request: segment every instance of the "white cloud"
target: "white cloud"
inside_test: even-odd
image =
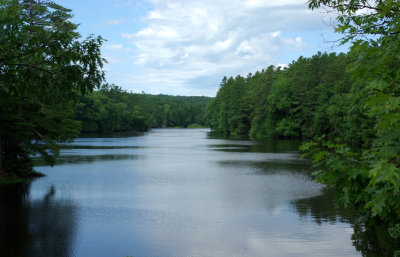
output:
[[[134,37],[135,35],[131,33],[123,33],[120,35],[124,38],[130,39]]]
[[[297,49],[305,49],[307,46],[304,41],[303,41],[301,37],[296,37],[295,39],[289,38],[284,39],[284,44],[285,42],[286,46],[291,47]]]
[[[122,18],[120,19],[105,19],[103,20],[106,25],[114,26],[117,25],[121,24],[127,21],[125,20],[127,19]]]
[[[299,1],[297,0],[282,0],[278,1],[264,0],[250,0],[246,1],[246,6],[250,7],[254,7],[258,8],[263,7],[276,7],[274,6],[280,7],[278,6],[292,5],[299,4]]]
[[[125,60],[123,58],[119,58],[109,54],[104,54],[104,58],[107,60],[107,64],[121,64],[125,63]],[[110,72],[110,68],[109,70],[108,65],[106,65],[106,71],[109,72]]]
[[[281,67],[279,68],[283,69],[288,67],[288,64],[278,64],[277,67]]]
[[[180,94],[191,94],[196,87],[205,87],[209,91],[215,92],[222,77],[253,72],[260,67],[281,63],[281,57],[291,51],[300,54],[309,47],[300,32],[313,31],[317,34],[325,27],[318,14],[309,12],[304,0],[282,0],[278,1],[264,0],[229,1],[225,0],[148,0],[154,8],[143,16],[144,27],[137,31],[126,31],[119,35],[131,43],[135,53],[134,60],[130,64],[136,69],[128,75],[120,75],[126,78],[123,86],[131,90],[145,91],[151,93],[158,91],[163,93]],[[116,50],[124,47],[121,45],[110,45],[108,50]]]
[[[105,44],[103,47],[104,49],[109,50],[127,50],[127,48],[126,48],[121,44]]]

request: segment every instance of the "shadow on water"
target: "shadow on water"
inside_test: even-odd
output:
[[[215,151],[234,152],[239,152],[262,153],[279,153],[292,152],[296,152],[301,142],[294,140],[279,140],[257,141],[234,141],[230,140],[223,143],[208,145],[209,148]]]
[[[249,137],[246,135],[229,135],[223,134],[213,131],[209,131],[207,134],[207,138],[210,139],[219,139],[232,140],[236,140],[240,141],[245,140],[249,140]]]
[[[335,208],[334,202],[335,194],[333,190],[325,188],[322,190],[322,194],[314,197],[301,199],[294,201],[291,204],[294,209],[297,213],[301,219],[310,219],[320,225],[324,223],[329,223],[334,224],[339,221],[346,223],[351,223],[354,221],[355,215],[354,217],[355,212],[353,209]]]
[[[101,161],[106,161],[127,160],[135,160],[140,158],[139,156],[135,155],[120,154],[116,155],[108,154],[110,155],[67,155],[60,157],[59,156],[56,160],[56,165],[68,164],[76,164],[89,163]],[[43,160],[39,158],[35,159],[33,159],[34,166],[48,166],[48,163]]]
[[[393,252],[400,250],[400,239],[395,240],[390,237],[388,233],[388,227],[382,224],[378,224],[364,225],[356,224],[354,227],[354,233],[352,236],[353,245],[354,245],[357,251],[362,252],[363,256],[372,257],[391,257],[395,256]]]
[[[219,164],[224,166],[241,167],[245,168],[248,167],[253,167],[253,169],[243,169],[245,170],[249,170],[249,173],[261,175],[278,173],[282,173],[283,171],[287,172],[300,173],[310,176],[309,167],[309,163],[302,160],[295,159],[293,160],[283,160],[278,158],[276,159],[272,159],[268,161],[245,161],[239,160],[219,161]]]
[[[112,133],[85,133],[80,135],[79,138],[118,138],[137,137],[142,136],[146,134],[146,132],[114,132]]]
[[[362,223],[356,223],[355,209],[336,208],[334,204],[335,194],[332,189],[324,189],[321,195],[313,197],[293,201],[291,204],[294,209],[298,214],[301,219],[310,219],[319,225],[326,223],[335,224],[338,222],[350,223],[353,228],[353,233],[351,237],[355,249],[360,252],[362,256],[371,257],[393,257],[396,250],[399,250],[400,246],[400,240],[391,239],[388,233],[388,226],[381,224],[371,224],[367,225]]]
[[[100,146],[82,145],[63,145],[62,148],[65,149],[143,149],[147,147],[137,146]]]
[[[34,200],[29,199],[30,183],[24,184],[0,186],[0,256],[5,257],[34,257],[38,256],[45,257],[64,257],[73,256],[72,252],[74,248],[74,240],[77,228],[77,212],[76,207],[71,201],[59,200],[55,200],[55,188],[51,186],[42,199]]]

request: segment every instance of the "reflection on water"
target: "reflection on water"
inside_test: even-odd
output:
[[[209,148],[217,151],[236,152],[255,152],[274,153],[278,153],[294,151],[298,148],[299,142],[295,140],[277,140],[259,141],[256,143],[253,141],[242,141],[237,140],[233,141],[228,141],[229,143],[212,144],[208,145]],[[209,137],[210,139],[214,139],[219,140],[215,136]]]
[[[324,223],[335,224],[338,222],[342,222],[353,223],[353,233],[351,237],[354,246],[356,250],[362,253],[362,256],[375,257],[393,257],[396,250],[400,249],[400,240],[391,239],[388,233],[388,227],[383,224],[369,224],[369,225],[353,222],[356,218],[354,210],[341,208],[334,208],[334,190],[323,189],[323,194],[309,198],[297,200],[292,202],[293,206],[299,215],[301,219],[311,219],[319,225],[323,225]]]
[[[99,161],[128,160],[133,160],[139,158],[138,156],[132,155],[122,155],[124,154],[116,155],[110,155],[104,154],[102,155],[86,155],[88,156],[82,155],[65,155],[61,157],[56,158],[56,165],[67,164],[72,164],[87,163]],[[44,161],[37,159],[34,160],[34,165],[37,166],[45,166],[47,165]]]
[[[298,141],[275,141],[257,142],[245,140],[220,139],[208,135],[208,129],[160,129],[138,136],[98,137],[76,139],[68,148],[62,150],[58,164],[54,167],[38,166],[38,170],[45,173],[47,177],[36,180],[30,185],[22,185],[15,187],[2,187],[0,193],[1,226],[0,239],[0,256],[178,256],[360,256],[368,236],[364,233],[353,234],[356,249],[352,243],[352,211],[338,210],[333,209],[332,194],[314,182],[309,175],[309,163],[300,159],[296,152]]]
[[[326,223],[334,224],[339,221],[349,223],[354,220],[354,213],[351,209],[337,208],[334,207],[334,194],[335,196],[334,190],[324,189],[322,194],[314,197],[296,200],[291,203],[301,218],[312,218],[313,221],[320,225]]]
[[[58,256],[63,257],[71,256],[72,251],[74,247],[74,240],[77,227],[76,216],[76,206],[70,201],[54,199],[55,191],[55,187],[50,187],[45,195],[40,199],[33,200],[29,199],[30,184],[19,184],[21,185],[4,186],[0,187],[0,256],[19,257],[39,256],[46,257]]]
[[[377,257],[386,256],[390,257],[394,256],[395,251],[400,250],[400,239],[396,240],[392,239],[387,232],[389,228],[383,224],[372,224],[365,226],[366,225],[355,224],[354,229],[354,233],[352,236],[353,243],[356,249],[361,252],[364,256],[373,257]]]

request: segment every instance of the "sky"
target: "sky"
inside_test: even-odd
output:
[[[306,0],[58,0],[57,3],[72,10],[74,23],[80,24],[78,30],[84,38],[92,34],[101,36],[107,40],[102,47],[102,55],[109,62],[104,66],[107,82],[116,84],[128,92],[141,93],[179,95],[195,95],[214,96],[219,88],[222,78],[239,75],[246,76],[271,65],[278,66],[286,66],[300,57],[310,57],[318,52],[344,52],[348,50],[344,47],[339,47],[333,42],[341,36],[333,33],[332,18],[323,10],[308,10]]]

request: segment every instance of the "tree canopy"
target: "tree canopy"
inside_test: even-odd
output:
[[[209,103],[207,113],[209,124],[213,130],[226,134],[247,135],[254,139],[273,137],[295,138],[326,137],[360,144],[363,140],[367,140],[368,132],[360,127],[368,125],[368,119],[362,112],[362,105],[359,100],[359,92],[351,88],[354,82],[345,67],[355,58],[345,54],[335,54],[319,53],[309,58],[301,57],[291,63],[285,68],[271,66],[266,69],[250,74],[245,78],[238,76],[234,78],[224,78],[216,97]],[[362,119],[366,122],[358,122]],[[362,129],[364,134],[360,133]]]
[[[211,98],[207,97],[193,96],[180,96],[158,95],[128,93],[118,86],[113,84],[103,84],[101,89],[92,93],[81,97],[75,108],[76,119],[82,122],[82,133],[102,133],[125,132],[143,132],[155,127],[187,127],[191,125],[205,125],[205,109],[208,102]]]
[[[30,0],[0,0],[0,154],[0,173],[19,173],[30,172],[30,161],[29,156],[39,153],[50,161],[53,154],[57,152],[57,143],[71,138],[79,134],[79,123],[74,120],[73,113],[73,103],[78,96],[99,87],[104,79],[102,68],[104,60],[101,58],[100,47],[103,41],[102,37],[90,37],[82,40],[77,30],[77,25],[71,22],[71,11],[50,1]]]

